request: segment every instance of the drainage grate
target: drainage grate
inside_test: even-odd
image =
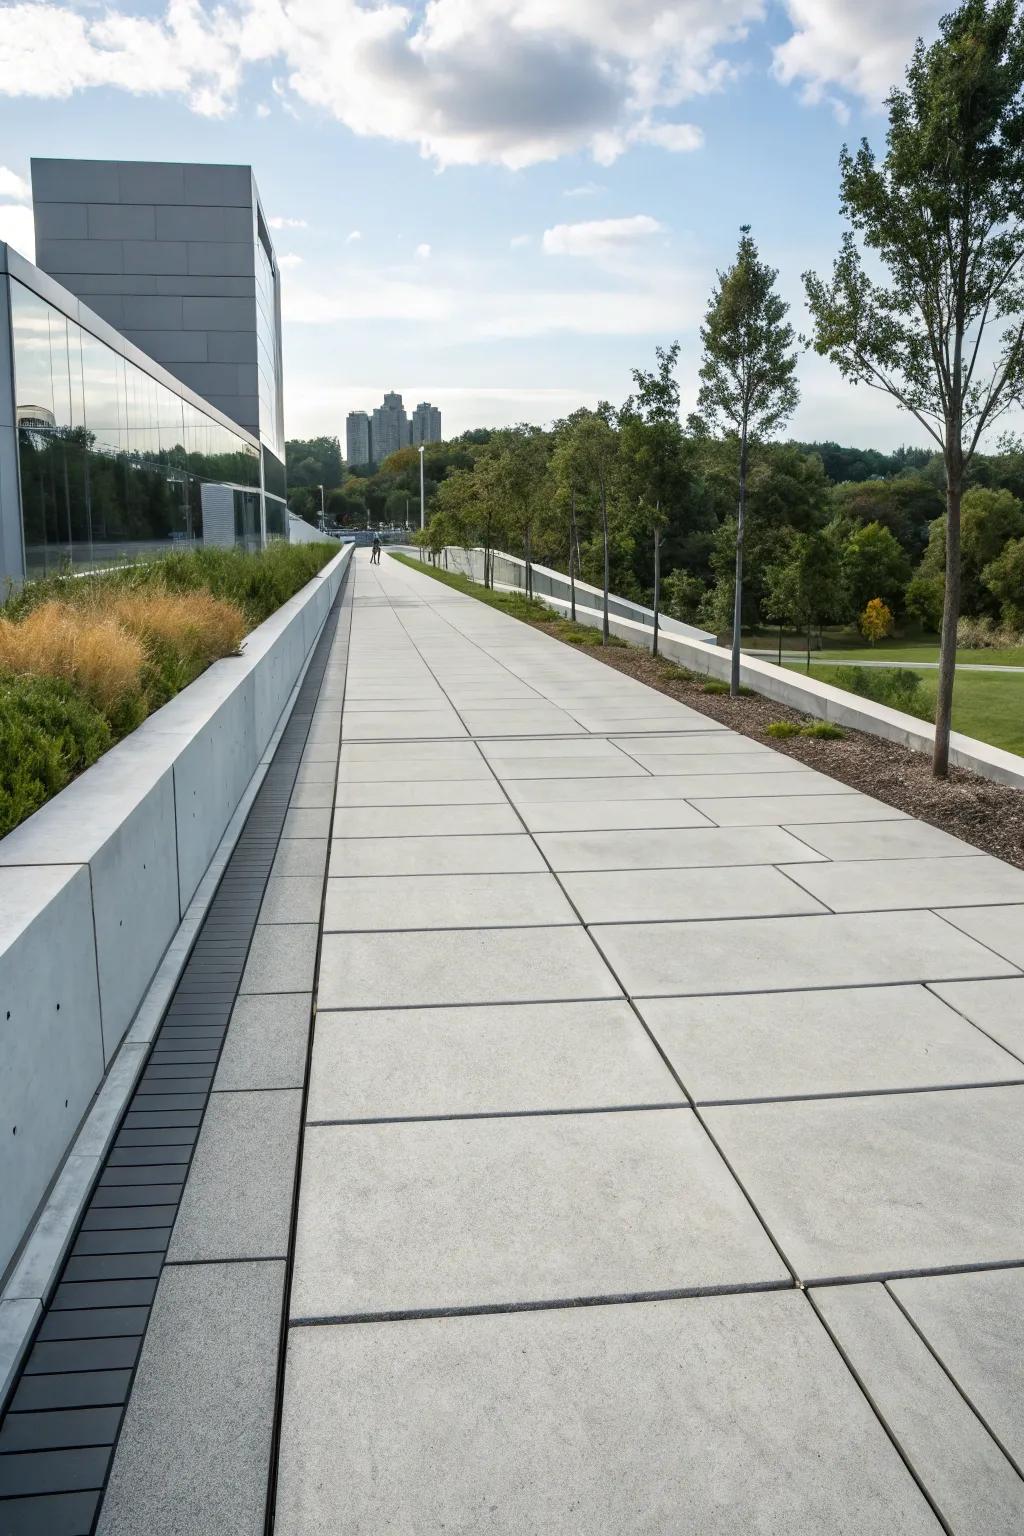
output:
[[[89,1536],[95,1524],[172,1229],[289,804],[333,640],[346,582],[322,632],[290,717],[154,1041],[152,1051],[130,1101],[0,1424],[0,1536]]]

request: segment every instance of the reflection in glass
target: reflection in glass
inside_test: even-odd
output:
[[[234,500],[235,541],[251,549],[260,547],[260,457],[257,449],[86,331],[16,281],[10,282],[18,432],[27,577],[33,578],[67,567],[102,566],[203,541],[202,485],[213,482],[226,486]]]

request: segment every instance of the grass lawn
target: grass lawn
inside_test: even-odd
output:
[[[954,694],[953,728],[976,739],[1024,756],[1024,675],[1012,673],[1002,677],[995,673],[961,673],[957,677]],[[813,666],[813,677],[826,682],[835,682],[835,669],[827,666]],[[936,678],[923,671],[923,686],[934,701]],[[791,662],[789,669],[800,673],[803,668]],[[843,658],[848,664],[858,658],[848,655]],[[978,656],[978,652],[969,652],[968,656]]]
[[[862,636],[851,630],[825,630],[822,650],[812,647],[811,658],[812,668],[817,662],[833,660],[853,663],[860,660],[918,662],[937,662],[939,654],[938,637],[916,636],[903,639],[893,637],[873,647],[865,643]],[[1024,666],[1024,646],[999,650],[986,648],[957,651],[957,663]],[[744,636],[744,649],[768,652],[778,648],[778,632],[758,631]],[[806,636],[783,633],[783,652],[805,652]]]

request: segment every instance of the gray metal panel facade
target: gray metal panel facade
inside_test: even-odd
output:
[[[281,418],[279,276],[251,169],[247,166],[33,159],[31,163],[38,264],[155,360],[261,440],[283,461],[285,437]],[[256,269],[258,240],[269,252],[277,298],[275,308],[277,377],[273,390],[260,392]],[[267,368],[267,347],[262,348],[262,367]]]

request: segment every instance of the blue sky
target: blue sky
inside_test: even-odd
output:
[[[521,0],[440,0],[403,6],[361,0],[123,0],[118,4],[0,3],[0,235],[24,250],[31,235],[26,193],[30,154],[252,162],[282,261],[285,323],[285,419],[288,436],[342,431],[347,410],[376,404],[386,388],[441,405],[446,434],[523,419],[545,422],[579,405],[628,394],[630,366],[649,366],[655,344],[681,340],[684,395],[692,397],[699,350],[697,330],[716,269],[730,260],[741,223],[750,222],[802,324],[800,271],[829,265],[838,243],[837,158],[843,139],[884,137],[879,104],[919,32],[932,36],[942,5],[923,0]],[[848,388],[826,364],[810,355],[801,362],[803,400],[791,426],[794,435],[883,447],[924,440],[921,429],[880,396]]]

